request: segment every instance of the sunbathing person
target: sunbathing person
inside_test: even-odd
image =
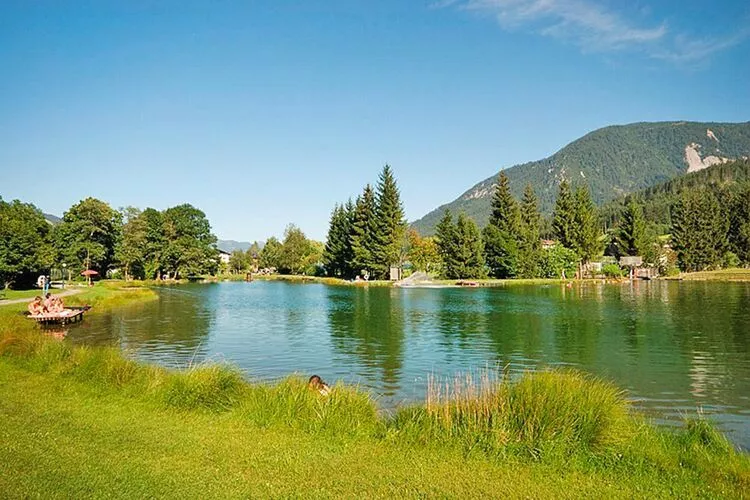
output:
[[[46,311],[41,296],[36,296],[32,302],[28,304],[28,310],[31,315],[37,315],[44,314]]]
[[[46,293],[45,297],[43,301],[43,305],[47,312],[53,312],[55,297],[54,298],[50,292]]]
[[[329,386],[323,381],[321,377],[317,375],[314,375],[309,378],[308,387],[312,390],[318,391],[321,395],[325,396],[329,395],[331,390]]]

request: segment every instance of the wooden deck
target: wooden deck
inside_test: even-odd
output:
[[[56,324],[65,325],[69,323],[79,322],[83,319],[84,313],[90,308],[86,307],[79,308],[67,308],[71,312],[63,313],[48,313],[37,315],[27,315],[27,318],[34,320],[39,324]]]

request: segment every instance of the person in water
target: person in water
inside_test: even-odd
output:
[[[41,296],[36,296],[32,302],[28,304],[28,310],[31,315],[39,315],[45,313],[46,311],[43,301]]]
[[[320,376],[316,375],[312,375],[308,381],[308,388],[316,391],[325,396],[329,395],[331,390],[329,386],[324,382]]]

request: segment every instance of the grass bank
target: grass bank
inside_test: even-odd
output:
[[[682,273],[674,277],[664,278],[671,280],[700,281],[748,282],[750,282],[750,269],[740,268],[733,268],[731,269],[723,269],[719,270],[689,273]]]
[[[25,323],[0,320],[0,490],[10,497],[51,497],[110,496],[114,497],[379,496],[493,496],[575,498],[583,496],[647,497],[742,496],[750,487],[750,458],[733,450],[725,438],[704,421],[694,420],[678,431],[655,428],[633,413],[620,390],[608,383],[577,372],[549,372],[529,374],[514,382],[488,374],[449,381],[433,380],[426,402],[383,417],[368,394],[339,384],[327,398],[308,390],[303,380],[293,377],[274,385],[247,383],[232,366],[197,366],[181,372],[133,362],[114,349],[76,347],[47,338]]]

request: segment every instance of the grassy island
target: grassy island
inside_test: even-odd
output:
[[[212,365],[174,371],[130,360],[117,349],[74,347],[41,334],[15,311],[0,315],[0,490],[10,497],[146,497],[349,496],[384,497],[400,496],[625,497],[740,497],[750,489],[750,460],[704,420],[689,420],[681,430],[654,427],[631,409],[623,392],[607,382],[578,372],[541,372],[510,381],[489,373],[453,381],[432,381],[426,402],[385,414],[379,411],[370,395],[355,388],[337,385],[327,398],[309,390],[303,380],[294,376],[274,385],[247,382],[232,366]],[[82,303],[97,301],[97,310],[150,296],[149,289],[95,288],[75,297]]]

